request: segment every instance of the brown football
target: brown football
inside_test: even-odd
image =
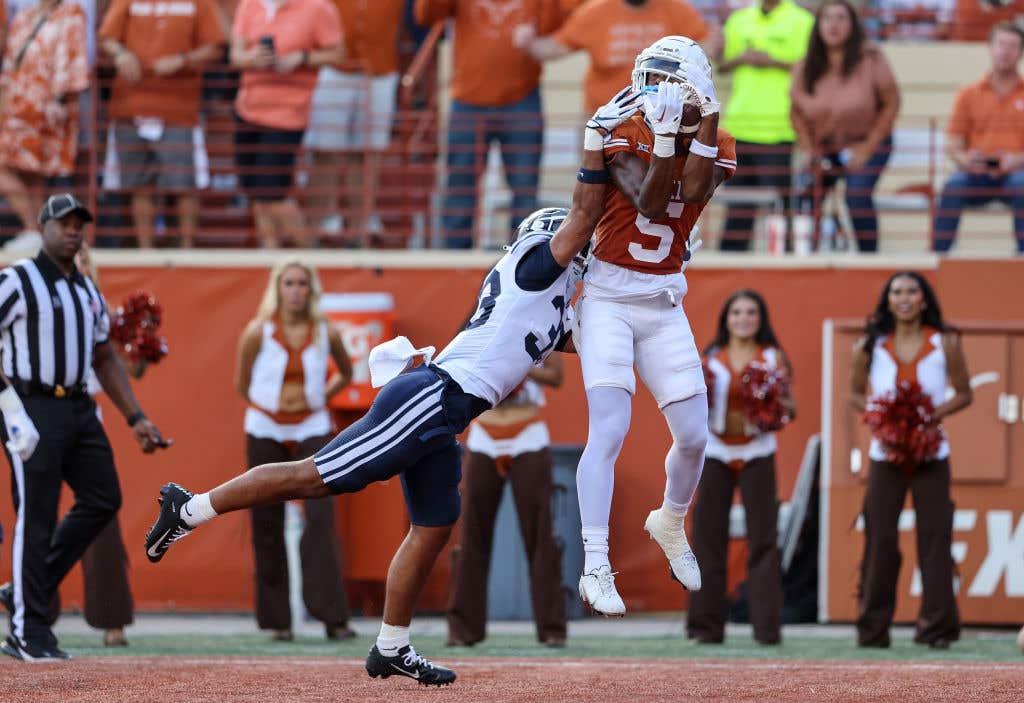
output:
[[[698,106],[689,102],[685,102],[683,107],[680,125],[680,132],[688,134],[696,131],[701,120],[700,110]]]

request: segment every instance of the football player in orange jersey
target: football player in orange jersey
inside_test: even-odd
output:
[[[614,465],[628,430],[635,384],[634,365],[664,414],[674,440],[664,463],[667,476],[663,506],[651,512],[644,527],[665,552],[673,577],[690,590],[700,589],[700,572],[683,530],[683,520],[700,477],[707,438],[708,407],[700,358],[681,301],[688,287],[682,271],[689,256],[687,244],[691,230],[717,187],[734,173],[736,167],[735,138],[718,127],[718,107],[708,59],[698,45],[687,37],[665,36],[637,56],[633,74],[633,90],[644,94],[644,115],[635,115],[616,128],[605,141],[604,155],[612,186],[606,189],[604,214],[596,229],[596,243],[577,311],[579,316],[576,345],[580,354],[589,409],[589,437],[576,474],[586,561],[579,586],[581,597],[596,611],[613,616],[624,616],[625,607],[616,590],[608,554],[608,526],[614,479]],[[701,116],[695,125],[680,128],[686,107]]]

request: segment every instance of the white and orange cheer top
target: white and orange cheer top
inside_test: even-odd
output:
[[[775,432],[763,432],[745,420],[742,434],[727,434],[727,418],[732,413],[743,413],[741,406],[741,373],[733,370],[729,363],[727,349],[716,349],[706,361],[707,367],[715,378],[709,401],[709,434],[705,456],[739,468],[754,459],[775,454],[777,447]],[[779,368],[780,352],[772,347],[761,347],[752,361],[771,369]]]
[[[246,433],[252,436],[272,439],[282,442],[299,442],[312,437],[330,434],[332,428],[330,415],[326,408],[326,385],[330,353],[327,327],[326,323],[310,324],[306,347],[294,349],[287,345],[276,321],[265,321],[262,326],[262,338],[260,348],[253,364],[248,394],[250,405],[245,415],[244,428]],[[285,383],[302,383],[308,411],[283,413],[279,409],[281,392]]]
[[[921,347],[914,359],[909,362],[903,362],[896,357],[893,335],[881,337],[876,340],[872,354],[869,380],[872,398],[895,392],[898,382],[911,381],[919,383],[923,394],[930,398],[935,408],[945,402],[948,388],[946,356],[942,344],[942,332],[926,326]],[[873,438],[869,450],[870,459],[877,461],[886,461],[886,454],[879,440]],[[949,457],[949,445],[943,430],[943,440],[934,459],[943,459]]]
[[[493,411],[488,411],[470,423],[466,444],[467,449],[490,457],[495,460],[505,457],[511,458],[523,454],[542,450],[550,445],[550,436],[546,421],[537,418],[536,413],[524,421],[507,424],[488,423],[488,416]],[[498,410],[532,406],[538,409],[546,404],[543,391],[539,383],[528,377],[520,387],[493,409]]]

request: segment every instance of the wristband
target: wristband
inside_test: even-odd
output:
[[[589,184],[606,184],[609,180],[607,171],[603,169],[592,169],[580,168],[577,175],[577,180],[582,183]]]
[[[585,129],[584,142],[584,149],[588,151],[602,151],[604,144],[604,136],[595,129],[589,127]]]
[[[657,157],[666,158],[670,158],[675,156],[676,147],[674,135],[656,135],[653,147],[653,155]]]
[[[145,414],[140,410],[131,414],[127,419],[127,423],[129,427],[133,427],[140,421],[146,418]]]
[[[689,149],[689,152],[695,155],[711,159],[716,159],[719,152],[718,146],[712,147],[707,145],[694,138],[691,142]]]

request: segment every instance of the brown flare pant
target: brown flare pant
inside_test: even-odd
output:
[[[902,559],[899,549],[898,520],[903,507],[908,486],[911,492],[916,516],[917,553],[921,571],[923,596],[914,639],[921,643],[958,639],[960,631],[959,613],[953,588],[953,563],[951,552],[953,505],[950,496],[950,469],[948,459],[924,462],[909,475],[893,464],[871,461],[864,503],[865,535],[857,618],[858,645],[867,646],[889,646],[889,629],[895,608],[898,577]]]
[[[334,496],[304,501],[305,525],[300,542],[303,600],[310,615],[328,626],[346,625],[350,615],[349,604],[342,580],[342,556],[334,526]],[[288,569],[284,536],[284,503],[251,508],[252,538],[255,558],[256,612],[258,626],[262,629],[286,630],[292,627],[289,599]],[[299,443],[294,451],[274,440],[247,436],[247,454],[250,468],[267,463],[284,462],[311,456],[330,440],[328,436],[311,438]]]
[[[749,547],[748,568],[748,587],[750,614],[755,639],[763,644],[780,642],[783,599],[780,555],[777,545],[777,524],[778,506],[775,477],[775,456],[755,458],[738,471],[715,459],[706,459],[694,506],[693,529],[693,549],[701,570],[702,590],[690,594],[687,627],[689,637],[712,642],[721,642],[724,638],[724,627],[728,609],[726,582],[729,517],[735,487],[738,482],[746,516],[746,528]]]
[[[506,477],[501,473],[495,460],[483,454],[465,451],[462,485],[461,542],[453,551],[448,610],[449,638],[466,643],[477,643],[486,636],[487,588],[495,522]],[[538,640],[543,642],[553,638],[562,639],[566,637],[565,597],[562,591],[561,553],[556,544],[553,532],[551,508],[552,490],[552,460],[549,450],[524,453],[509,459],[506,474],[511,484],[523,541],[529,563],[531,598]]]

